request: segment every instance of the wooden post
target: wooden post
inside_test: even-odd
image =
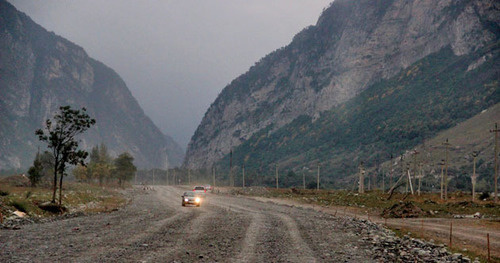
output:
[[[359,187],[358,192],[362,194],[363,192],[364,194],[364,178],[365,170],[364,172],[363,162],[360,163],[359,174]]]
[[[232,187],[234,187],[234,181],[232,173],[232,148],[230,151],[230,163],[229,178],[229,185]]]
[[[451,250],[452,246],[452,221],[450,221],[450,227],[449,242],[449,247]]]
[[[413,194],[414,196],[414,192],[412,182],[410,172],[409,165],[408,163],[407,168],[408,181],[410,188],[412,196]]]
[[[304,168],[303,170],[302,168],[302,173],[303,177],[302,175],[303,179],[303,189],[306,189],[305,178]]]
[[[420,163],[419,166],[420,170],[419,168],[420,172],[418,186],[418,196],[422,195],[421,194],[421,184],[423,176],[423,170],[422,163]]]
[[[444,183],[444,199],[447,200],[448,179],[448,148],[451,144],[448,141],[448,139],[446,139],[445,143],[442,144],[445,145],[445,166]]]
[[[242,168],[242,187],[245,188],[245,166],[243,163]]]
[[[317,190],[319,190],[320,184],[320,164],[318,164],[317,173]]]
[[[3,224],[3,215],[0,211],[0,224]]]
[[[495,160],[494,167],[495,171],[494,178],[494,188],[495,195],[494,199],[496,204],[498,201],[498,184],[497,186],[498,180],[498,132],[500,131],[498,128],[497,123],[495,123],[495,129],[489,131],[495,133],[495,148],[494,155],[495,153],[494,160]]]
[[[478,152],[477,151],[473,151],[472,155],[473,157],[473,174],[471,178],[472,188],[472,202],[475,202],[475,187],[477,179],[476,172],[476,161],[478,154]]]
[[[444,200],[444,171],[443,173],[444,169],[444,160],[441,160],[441,190],[440,192],[441,200]]]
[[[167,186],[168,184],[168,165],[167,168],[167,181],[166,179],[167,182]]]
[[[216,170],[215,166],[213,166],[212,169],[212,182],[214,189],[216,185],[216,183],[215,176]]]
[[[490,244],[489,233],[487,233],[487,242],[488,258],[488,262],[492,261],[491,260],[490,255]]]
[[[276,189],[280,188],[279,187],[279,175],[278,168],[278,164],[276,164],[275,172],[276,178]]]
[[[414,178],[417,178],[417,155],[421,153],[419,152],[415,149],[414,148],[413,155],[413,170]],[[418,192],[418,195],[420,195],[420,192]],[[416,182],[415,180],[415,184],[416,186]]]

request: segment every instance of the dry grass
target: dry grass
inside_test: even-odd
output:
[[[114,210],[126,203],[125,197],[118,191],[113,188],[104,188],[92,185],[79,183],[67,183],[63,190],[63,205],[67,208],[69,212],[100,212]],[[18,203],[24,204],[27,214],[32,217],[42,217],[53,216],[53,214],[40,209],[37,205],[50,201],[52,196],[52,189],[39,187],[34,188],[30,187],[22,187],[2,184],[0,187],[0,192],[9,193],[6,195],[0,195],[0,210],[4,216],[8,216],[17,209],[12,205]]]

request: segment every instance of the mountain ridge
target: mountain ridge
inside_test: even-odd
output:
[[[379,81],[389,79],[429,56],[450,49],[442,63],[453,63],[453,57],[467,56],[497,42],[499,38],[500,23],[499,3],[494,1],[371,1],[359,0],[355,1],[335,1],[323,12],[315,26],[308,27],[295,36],[290,44],[267,55],[247,71],[228,85],[209,108],[190,142],[184,162],[184,166],[192,169],[209,167],[226,163],[230,150],[234,148],[236,157],[237,148],[246,143],[255,135],[270,136],[302,116],[308,116],[313,123],[334,108],[354,98]],[[493,59],[488,55],[484,55],[482,63]],[[479,67],[481,63],[467,60],[468,63],[476,63]]]
[[[83,48],[66,39],[44,29],[5,0],[0,0],[0,56],[2,60],[0,64],[0,89],[4,95],[0,100],[0,108],[2,112],[0,134],[0,169],[20,168],[30,166],[37,149],[41,144],[35,139],[34,130],[41,127],[46,119],[51,118],[59,106],[70,105],[76,108],[86,107],[90,115],[97,120],[97,124],[82,137],[82,148],[89,149],[96,144],[105,143],[113,156],[127,151],[134,156],[136,164],[141,168],[162,167],[177,165],[182,157],[182,151],[169,135],[164,135],[144,112],[123,81],[115,71],[102,63],[89,57]]]

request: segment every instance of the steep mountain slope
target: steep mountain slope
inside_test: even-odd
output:
[[[414,147],[418,154],[415,158],[413,150],[405,153],[405,157],[407,161],[411,162],[411,169],[413,169],[413,162],[414,158],[418,163],[422,163],[424,174],[440,178],[441,161],[445,159],[445,148],[443,144],[447,139],[450,145],[448,149],[448,176],[451,180],[452,187],[462,184],[458,189],[463,190],[467,187],[471,189],[470,177],[473,171],[473,159],[472,155],[473,151],[477,151],[476,170],[478,177],[477,191],[494,191],[493,185],[494,157],[494,134],[489,131],[494,128],[496,123],[500,124],[500,102],[481,112],[475,116],[451,128],[438,133],[436,136]],[[391,162],[388,161],[382,164],[386,171],[390,169],[397,169],[396,165],[391,166]],[[395,162],[399,161],[399,156],[396,156]]]
[[[103,64],[89,57],[82,48],[65,39],[45,30],[5,1],[0,0],[0,91],[1,95],[0,100],[0,169],[26,167],[31,164],[37,148],[40,144],[34,134],[35,129],[40,128],[45,120],[52,117],[61,105],[70,105],[77,108],[86,107],[90,115],[98,122],[82,139],[82,146],[87,149],[97,144],[105,143],[114,156],[126,150],[135,157],[135,163],[140,167],[166,167],[167,158],[171,166],[179,163],[179,156],[183,154],[179,146],[169,137],[164,135],[145,114],[118,74]]]
[[[421,143],[425,138],[433,138],[438,132],[449,128],[500,102],[499,74],[500,70],[500,42],[481,51],[464,56],[454,56],[451,48],[446,48],[417,62],[401,73],[391,78],[372,85],[354,98],[328,111],[324,112],[315,120],[304,114],[290,123],[271,133],[272,125],[260,131],[233,150],[233,164],[240,165],[246,162],[247,170],[257,170],[270,167],[277,163],[284,169],[297,170],[303,167],[314,167],[321,162],[322,171],[330,177],[323,182],[338,186],[345,186],[338,179],[357,172],[359,163],[363,161],[366,167],[372,167],[389,158],[390,154],[397,156]],[[491,59],[472,70],[485,56]],[[225,164],[230,163],[227,156],[222,160]],[[500,121],[500,117],[497,113],[494,121]]]
[[[400,141],[394,144],[394,151],[410,147],[420,140],[471,116],[498,101],[498,94],[490,91],[498,88],[498,49],[496,45],[500,34],[500,14],[498,1],[427,1],[417,0],[409,1],[337,0],[323,12],[316,25],[305,29],[295,36],[291,44],[268,55],[226,87],[209,109],[190,142],[184,164],[191,168],[208,167],[218,162],[234,147],[236,159],[239,152],[250,165],[258,163],[262,166],[274,162],[295,167],[305,164],[301,160],[292,165],[291,160],[297,156],[297,151],[302,151],[308,161],[321,161],[338,159],[341,163],[354,155],[342,156],[344,152],[328,148],[325,143],[340,143],[357,147],[376,148],[383,144],[368,140],[377,137],[377,129],[368,134],[358,134],[369,141],[360,141],[354,136],[339,135],[333,132],[361,129],[377,123],[386,126],[387,136]],[[408,133],[405,127],[398,127],[399,119],[410,118],[414,113],[424,121],[427,115],[436,117],[428,119],[442,123],[433,123],[432,132],[419,132],[424,123],[414,124],[415,131]],[[457,108],[449,117],[447,111],[453,103],[445,107],[435,97],[438,87],[443,89],[440,97],[463,100],[473,94],[479,103]],[[280,136],[298,148],[285,150],[282,142],[272,140],[266,146],[258,147],[255,142],[263,143],[266,138],[276,138]],[[387,99],[379,101],[367,100],[370,87],[372,92],[383,94],[389,92]],[[435,113],[426,111],[422,113],[416,99],[424,105],[441,110]],[[314,143],[306,137],[314,135],[325,139],[322,143]],[[446,76],[446,87],[441,87],[440,76],[451,71],[454,73]],[[471,86],[454,87],[459,81],[469,81]],[[290,133],[289,128],[300,128],[300,133]],[[399,90],[404,93],[404,101],[397,96]],[[344,170],[340,164],[337,171],[350,172],[354,169]],[[371,122],[363,124],[355,116]],[[393,119],[393,123],[384,123],[385,118]],[[487,85],[491,88],[478,88]],[[310,152],[318,153],[311,156]]]

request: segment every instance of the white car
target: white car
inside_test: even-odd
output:
[[[201,197],[197,194],[195,192],[191,192],[187,191],[189,192],[183,192],[185,193],[181,196],[182,200],[182,206],[186,206],[187,204],[196,205],[198,208],[201,204]]]

